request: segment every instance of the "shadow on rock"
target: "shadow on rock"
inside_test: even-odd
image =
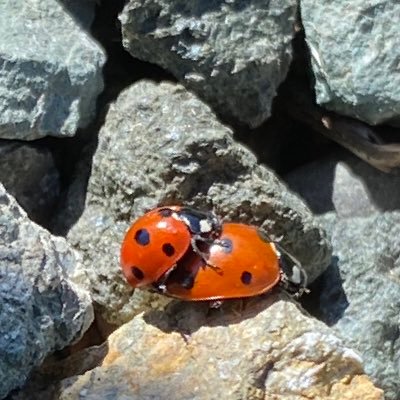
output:
[[[342,317],[349,304],[347,297],[342,285],[343,280],[338,265],[339,260],[337,256],[334,256],[329,267],[326,270],[310,287],[310,293],[302,302],[303,307],[311,314],[329,326],[335,325]]]
[[[167,333],[173,332],[177,332],[184,336],[192,334],[204,326],[212,327],[217,326],[225,326],[238,324],[244,320],[253,318],[258,314],[271,306],[272,304],[281,299],[291,299],[288,295],[276,289],[263,295],[244,299],[234,299],[226,300],[219,308],[212,308],[208,301],[195,302],[173,301],[166,306],[163,310],[153,310],[144,314],[143,319],[148,323]]]

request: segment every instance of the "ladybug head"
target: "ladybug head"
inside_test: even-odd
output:
[[[214,213],[210,212],[207,214],[206,218],[201,220],[200,223],[200,233],[203,235],[208,237],[212,239],[216,239],[220,237],[222,232],[222,222]]]
[[[180,210],[179,214],[179,218],[184,221],[190,231],[194,235],[214,239],[220,237],[222,230],[222,224],[220,220],[214,213],[210,212],[204,212],[189,208],[185,207]]]
[[[279,262],[282,273],[281,282],[286,291],[298,297],[305,293],[310,291],[306,288],[308,281],[307,273],[298,260],[297,260],[290,254],[280,246],[277,246],[275,242],[275,246],[279,248]]]

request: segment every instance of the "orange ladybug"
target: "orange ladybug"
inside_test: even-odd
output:
[[[188,252],[177,264],[176,268],[171,271],[167,278],[153,284],[154,288],[160,292],[172,297],[184,300],[198,301],[205,300],[222,300],[232,298],[240,298],[254,296],[264,293],[281,283],[287,289],[296,291],[306,286],[306,277],[305,273],[292,257],[285,252],[283,257],[275,244],[266,238],[257,227],[239,223],[223,223],[222,228],[222,234],[208,248],[208,254],[206,259],[193,252]],[[285,262],[289,260],[289,265]]]
[[[200,249],[206,244],[213,242],[221,234],[221,224],[219,220],[213,213],[203,212],[186,207],[178,206],[166,206],[153,209],[138,219],[128,230],[122,243],[120,258],[123,273],[129,284],[136,288],[146,286],[167,278],[168,274],[173,270],[180,259],[188,252],[198,255],[201,259],[204,255]]]

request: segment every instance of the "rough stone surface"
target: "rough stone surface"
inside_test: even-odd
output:
[[[343,337],[348,345],[358,350],[362,355],[366,372],[372,377],[376,385],[384,389],[387,400],[398,400],[400,391],[400,341],[399,337],[400,327],[400,258],[399,254],[400,244],[400,212],[396,211],[368,217],[338,219],[328,213],[324,218],[327,229],[332,230],[332,240],[336,262],[330,266],[321,278],[320,314],[323,320],[334,327]]]
[[[49,149],[43,146],[38,146],[33,144],[14,141],[0,140],[0,181],[9,193],[13,196],[29,215],[29,218],[39,223],[44,222],[48,219],[54,209],[57,200],[60,193],[60,175],[55,163],[53,156]]]
[[[295,0],[266,1],[262,0],[233,0],[229,1],[197,0],[132,0],[126,6],[120,17],[122,25],[123,39],[124,46],[134,57],[160,65],[171,73],[188,88],[196,93],[215,109],[220,114],[237,119],[253,127],[258,126],[270,116],[272,100],[275,96],[277,88],[286,76],[292,56],[291,42],[294,36],[294,26],[297,4]]]
[[[81,27],[82,22],[89,23],[89,18],[74,19],[68,10],[73,8],[76,12],[78,0],[67,1],[69,8],[65,9],[60,2],[31,0],[20,2],[5,0],[0,3],[0,138],[31,140],[46,136],[73,136],[77,128],[85,126],[94,115],[96,98],[103,88],[102,74],[101,69],[105,61],[105,56],[102,49]],[[83,12],[87,14],[88,4],[82,6]]]
[[[111,107],[99,136],[99,144],[93,160],[92,174],[89,183],[85,210],[81,218],[68,234],[69,241],[83,252],[85,265],[91,281],[94,299],[102,307],[107,320],[118,324],[132,317],[133,310],[140,311],[144,295],[148,301],[153,301],[156,295],[152,295],[149,300],[144,291],[137,291],[134,296],[122,278],[119,265],[119,249],[124,233],[132,221],[149,209],[161,204],[188,204],[200,209],[212,209],[227,220],[243,221],[262,226],[275,238],[283,236],[282,244],[304,264],[311,281],[321,273],[330,260],[330,246],[323,231],[315,222],[307,207],[283,185],[272,172],[258,165],[255,156],[245,148],[234,141],[230,130],[218,122],[208,107],[179,85],[153,83],[142,81],[125,90]]]
[[[80,337],[92,321],[93,313],[90,296],[79,284],[84,278],[74,251],[62,238],[53,237],[46,231],[29,220],[24,212],[12,197],[8,195],[3,186],[0,185],[0,353],[0,398],[4,397],[11,389],[23,384],[33,367],[41,363],[48,354],[67,345]]]
[[[399,65],[400,49],[398,45],[400,41],[400,31],[394,21],[400,21],[400,3],[395,1],[357,0],[346,2],[338,0],[319,2],[312,0],[301,0],[301,16],[311,57],[312,67],[316,80],[315,86],[318,103],[334,111],[363,120],[371,124],[376,124],[392,120],[400,124],[400,72]]]
[[[382,172],[370,166],[358,158],[345,153],[338,153],[326,158],[318,160],[297,169],[286,176],[285,180],[291,190],[300,195],[315,214],[322,214],[329,211],[335,211],[339,217],[366,216],[379,212],[400,209],[400,177]]]
[[[52,356],[46,359],[42,365],[34,370],[26,384],[23,388],[13,391],[5,400],[56,400],[59,396],[59,382],[64,379],[77,375],[83,374],[89,370],[99,366],[104,358],[107,354],[108,348],[107,341],[101,345],[88,347],[65,358],[58,356]]]
[[[296,305],[274,296],[245,302],[241,311],[235,310],[239,303],[227,302],[221,310],[208,311],[205,304],[178,303],[168,306],[166,310],[139,315],[112,334],[108,342],[108,352],[100,366],[84,374],[62,381],[59,387],[59,400],[64,400],[83,396],[87,399],[99,399],[104,398],[142,400],[152,399],[201,400],[229,399],[233,400],[292,399],[323,399],[336,400],[351,399],[374,400],[383,399],[382,391],[374,387],[364,374],[359,356],[344,344],[328,327],[317,321],[304,316]]]

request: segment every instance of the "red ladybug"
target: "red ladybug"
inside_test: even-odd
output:
[[[211,243],[221,234],[221,224],[217,217],[212,213],[201,212],[190,208],[178,206],[167,206],[151,210],[134,222],[126,234],[122,244],[120,257],[123,273],[129,283],[135,288],[149,285],[166,278],[178,262],[189,249],[201,257],[204,256],[200,249],[204,243]]]
[[[177,266],[160,285],[154,284],[155,288],[169,296],[185,300],[197,301],[202,300],[219,300],[255,296],[266,292],[282,282],[290,289],[291,284],[297,288],[305,286],[305,275],[304,270],[290,269],[290,277],[287,277],[282,268],[282,257],[275,244],[262,235],[259,229],[253,226],[237,223],[225,223],[222,227],[222,235],[209,248],[209,255],[206,263],[204,258],[193,252],[188,253],[180,261]],[[289,255],[289,259],[293,265],[293,260]]]

